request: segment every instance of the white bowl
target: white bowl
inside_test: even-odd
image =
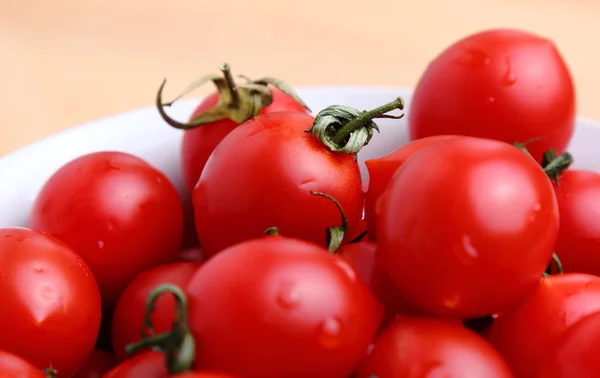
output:
[[[0,159],[0,227],[17,226],[26,226],[31,206],[44,182],[62,165],[83,154],[105,150],[117,150],[131,153],[146,160],[164,172],[177,187],[183,199],[188,200],[189,196],[184,188],[179,159],[182,132],[170,127],[162,120],[154,107],[147,107],[102,119],[53,135],[14,152]],[[298,92],[315,113],[326,106],[333,104],[348,105],[367,110],[377,107],[398,97],[403,97],[408,107],[412,91],[408,88],[380,87],[317,87],[313,88],[299,88]],[[575,156],[575,167],[600,171],[600,124],[589,119],[578,118],[574,136],[569,149]],[[384,155],[407,142],[406,119],[400,121],[383,119],[376,121],[382,133],[374,136],[370,144],[359,153],[359,161],[364,179],[368,179],[364,165],[366,159]],[[177,119],[186,120],[199,101],[197,98],[179,102],[168,112]]]

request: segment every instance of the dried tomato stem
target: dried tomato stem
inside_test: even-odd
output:
[[[234,79],[231,72],[230,65],[227,63],[223,63],[220,68],[221,72],[222,72],[231,98],[229,106],[233,107],[237,107],[239,102],[239,96]]]
[[[57,372],[54,368],[50,367],[45,369],[41,372],[48,378],[57,378]]]
[[[341,225],[328,227],[326,232],[326,236],[328,251],[335,254],[340,247],[348,231],[348,223],[347,218],[343,209],[340,203],[336,199],[329,195],[321,192],[311,191],[312,196],[313,195],[325,197],[334,203],[338,209],[341,215]]]

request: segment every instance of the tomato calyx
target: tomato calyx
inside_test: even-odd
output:
[[[58,373],[57,370],[51,367],[45,369],[41,372],[48,378],[57,378]]]
[[[188,309],[188,302],[185,293],[177,285],[169,284],[163,284],[158,286],[152,291],[148,297],[146,305],[146,311],[141,332],[143,338],[138,342],[127,345],[126,350],[129,356],[142,349],[150,348],[156,351],[163,352],[166,356],[167,368],[169,374],[176,374],[190,370],[195,356],[195,342],[190,331],[187,319]],[[155,302],[162,295],[168,293],[174,297],[176,305],[176,316],[171,330],[155,335],[154,335],[152,322],[150,318],[155,308]],[[148,331],[149,335],[145,332]]]
[[[341,218],[341,225],[337,226],[331,226],[327,228],[326,235],[326,239],[327,247],[328,251],[335,254],[342,244],[345,237],[348,231],[348,223],[347,218],[343,209],[340,203],[336,199],[329,195],[325,193],[315,191],[311,191],[311,195],[321,196],[326,198],[333,202],[336,206],[340,212]]]
[[[563,266],[561,261],[557,254],[553,252],[552,257],[552,261],[548,266],[543,276],[547,277],[553,274],[563,274],[564,272]],[[553,263],[556,268],[556,273],[553,273],[554,269],[553,268]]]
[[[568,169],[573,162],[573,156],[569,152],[565,152],[558,157],[554,149],[550,149],[545,151],[543,155],[542,166],[544,170],[550,179],[559,187],[559,182],[558,178],[561,173]]]
[[[318,113],[311,128],[305,132],[310,133],[317,137],[320,141],[332,151],[350,154],[357,154],[363,147],[369,143],[375,131],[379,132],[379,128],[372,120],[378,118],[398,119],[402,118],[404,114],[398,116],[385,114],[396,109],[404,110],[404,102],[402,98],[400,97],[391,102],[369,111],[361,111],[353,107],[341,105],[332,105],[325,108]]]
[[[267,235],[272,236],[279,236],[279,231],[277,227],[269,227],[263,232]]]
[[[290,86],[281,80],[270,77],[266,77],[256,80],[252,80],[243,75],[239,76],[247,82],[239,85],[234,81],[229,64],[225,63],[220,66],[221,74],[210,74],[203,76],[189,84],[175,99],[163,104],[162,93],[167,80],[164,79],[157,93],[156,100],[156,106],[161,116],[167,124],[175,128],[187,130],[220,120],[229,119],[240,124],[258,115],[262,109],[270,105],[273,101],[273,94],[269,86],[275,87],[296,101],[308,110],[309,108]],[[219,96],[217,105],[198,115],[187,123],[176,121],[167,114],[164,108],[168,107],[187,94],[209,81],[213,82],[217,89]]]

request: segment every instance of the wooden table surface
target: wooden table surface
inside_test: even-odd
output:
[[[597,42],[600,36],[600,0],[316,0],[288,1],[281,0],[225,1],[190,0],[152,1],[144,0],[0,0],[0,156],[40,138],[85,122],[131,109],[152,104],[156,89],[165,76],[169,79],[167,97],[173,95],[192,79],[204,73],[217,72],[220,63],[229,61],[235,73],[243,73],[254,77],[268,75],[282,78],[294,85],[395,85],[414,86],[428,61],[449,44],[467,34],[491,27],[517,27],[537,32],[555,40],[571,68],[577,85],[579,114],[600,119],[600,54]]]

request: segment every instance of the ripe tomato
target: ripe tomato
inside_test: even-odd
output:
[[[3,297],[0,303],[0,349],[20,356],[40,369],[53,368],[58,371],[58,377],[72,377],[85,362],[93,349],[100,325],[101,306],[98,288],[90,269],[82,259],[63,243],[53,238],[25,228],[0,228],[0,291]]]
[[[382,308],[352,268],[341,259],[328,253],[326,249],[306,241],[278,236],[269,236],[245,242],[229,248],[210,259],[197,271],[188,284],[189,312],[190,327],[197,344],[194,366],[237,374],[246,378],[309,377],[314,378],[347,378],[361,360],[381,321]]]
[[[89,357],[81,369],[77,373],[73,378],[102,378],[104,374],[110,370],[117,365],[116,358],[111,354],[105,351],[99,349],[95,349]]]
[[[118,360],[123,361],[129,358],[125,350],[126,345],[141,340],[141,331],[146,311],[146,302],[149,295],[156,286],[166,283],[171,283],[185,288],[189,280],[202,264],[191,262],[179,262],[158,267],[144,272],[137,276],[132,283],[128,286],[120,297],[113,313],[112,332],[112,346]],[[150,317],[155,333],[161,333],[171,329],[175,315],[175,300],[170,296],[162,296],[155,302],[155,310]]]
[[[370,239],[376,241],[377,218],[379,215],[379,210],[377,206],[379,199],[389,184],[395,172],[401,167],[404,162],[416,152],[440,141],[455,138],[455,136],[441,135],[420,139],[409,143],[403,146],[391,153],[378,159],[371,159],[364,162],[369,173],[369,186],[365,196],[365,219]]]
[[[359,367],[356,378],[438,377],[451,378],[475,377],[496,378],[513,378],[514,376],[500,354],[484,339],[461,326],[444,320],[427,318],[415,318],[401,316],[379,337],[370,353]]]
[[[46,376],[43,372],[20,357],[10,353],[0,350],[0,370],[3,378],[46,378]]]
[[[447,134],[465,135],[495,139],[507,142],[523,142],[537,138],[541,139],[527,145],[535,160],[540,161],[544,151],[554,147],[560,155],[565,150],[573,133],[576,107],[574,84],[566,64],[552,41],[524,31],[499,29],[481,32],[467,37],[451,45],[431,62],[416,87],[411,103],[409,115],[409,131],[411,139]]]
[[[600,311],[600,278],[588,274],[573,274],[554,275],[542,279],[537,289],[516,307],[506,311],[496,318],[490,332],[489,339],[494,346],[502,353],[513,370],[517,377],[536,377],[558,343],[561,336],[575,323],[590,314]]]
[[[557,242],[555,250],[561,261],[565,272],[576,272],[587,273],[600,276],[600,229],[597,225],[597,220],[600,216],[600,175],[594,172],[578,170],[567,170],[559,178],[559,186],[554,186],[558,202],[560,217],[560,224]]]
[[[600,311],[581,319],[576,323],[562,336],[557,344],[556,350],[547,358],[541,373],[536,377],[541,378],[596,378],[600,369],[600,360],[597,355],[598,343],[600,339]]]
[[[265,229],[277,225],[282,235],[305,239],[326,246],[326,228],[339,223],[340,215],[338,209],[327,199],[314,196],[311,191],[323,192],[337,199],[343,207],[349,222],[348,235],[353,235],[357,223],[361,216],[364,202],[359,168],[354,155],[329,151],[313,134],[303,132],[311,128],[314,118],[307,114],[295,112],[279,112],[258,116],[233,130],[218,146],[210,158],[194,191],[193,198],[197,233],[206,257],[210,257],[227,247],[262,235]]]
[[[63,241],[79,254],[89,265],[99,285],[104,306],[114,305],[118,297],[135,276],[143,271],[177,259],[181,244],[183,223],[182,206],[176,190],[165,175],[149,164],[134,156],[119,152],[98,152],[82,156],[70,162],[61,168],[46,182],[34,204],[30,220],[31,227],[54,236]]]
[[[382,213],[378,220],[378,263],[394,282],[398,290],[409,300],[435,315],[464,318],[474,318],[500,312],[521,299],[536,287],[551,258],[558,229],[558,209],[551,183],[541,166],[517,148],[504,142],[468,137],[462,137],[440,142],[413,155],[396,174],[382,197]]]

